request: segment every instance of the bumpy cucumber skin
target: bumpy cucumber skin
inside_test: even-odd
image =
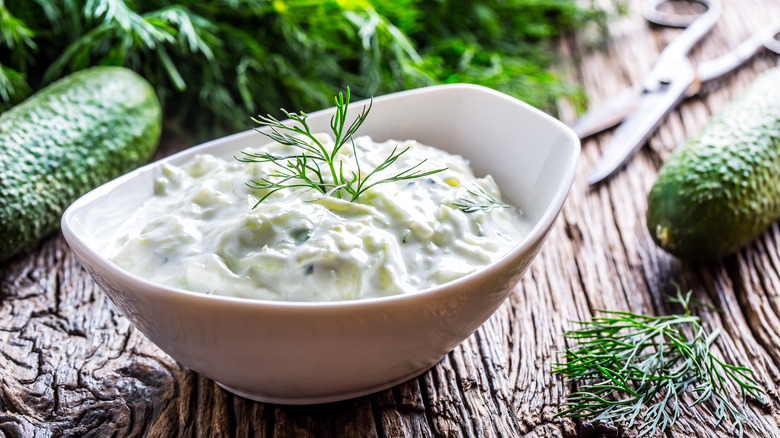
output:
[[[733,253],[754,240],[780,216],[780,68],[775,68],[758,77],[742,95],[711,119],[698,134],[675,151],[661,168],[657,179],[648,196],[647,227],[654,241],[665,250],[681,258],[696,261],[711,261]]]
[[[162,121],[160,104],[150,84],[131,70],[120,67],[96,67],[74,73],[48,86],[18,105],[0,115],[0,261],[6,260],[23,248],[37,241],[57,227],[64,209],[86,192],[146,162],[155,150],[159,139]]]

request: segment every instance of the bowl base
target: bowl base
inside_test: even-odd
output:
[[[274,394],[266,394],[249,392],[216,382],[220,387],[233,394],[251,400],[266,403],[285,405],[302,405],[319,404],[342,401],[378,392],[392,387],[417,377],[434,367],[431,365],[389,382],[363,389],[344,393],[298,397],[286,397],[282,395]]]

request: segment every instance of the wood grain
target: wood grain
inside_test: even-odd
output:
[[[746,412],[756,424],[755,436],[780,436],[779,394],[780,365],[780,227],[776,224],[751,246],[723,261],[707,264],[684,263],[655,248],[645,229],[646,194],[670,152],[762,71],[778,63],[776,55],[758,57],[678,108],[624,170],[604,184],[591,188],[585,181],[611,134],[607,132],[584,141],[578,174],[566,205],[545,246],[514,293],[489,321],[429,372],[386,391],[349,401],[313,406],[279,406],[248,401],[224,391],[213,382],[177,364],[132,327],[83,270],[58,232],[0,267],[0,437],[100,436],[374,437],[514,437],[633,436],[634,432],[609,425],[578,422],[554,416],[572,387],[548,371],[566,345],[561,333],[573,327],[569,321],[590,318],[599,307],[655,313],[668,312],[663,296],[674,290],[674,282],[694,291],[694,297],[723,311],[700,311],[706,328],[723,327],[716,351],[731,363],[750,364],[767,391],[768,405],[749,404]],[[648,26],[636,12],[640,0],[633,0],[631,13],[612,24],[610,41],[599,46],[591,36],[581,35],[562,41],[571,80],[581,84],[594,105],[643,78],[662,49],[679,31]],[[691,53],[694,63],[724,54],[760,27],[780,18],[780,3],[776,0],[723,0],[724,15],[707,38]],[[711,412],[690,408],[667,436],[726,437],[729,431],[715,426]],[[165,139],[160,156],[187,146],[174,138]],[[573,120],[574,111],[563,102],[559,111],[566,122]]]

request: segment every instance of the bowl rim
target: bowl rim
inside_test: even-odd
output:
[[[226,305],[237,304],[262,308],[279,309],[299,309],[304,310],[344,308],[362,308],[420,299],[444,293],[483,276],[488,276],[501,272],[507,265],[543,240],[552,227],[565,202],[572,184],[581,150],[580,139],[569,127],[557,119],[518,99],[484,86],[464,83],[434,85],[387,94],[371,99],[376,103],[416,94],[423,94],[443,90],[472,90],[488,94],[500,99],[509,100],[542,118],[551,122],[567,135],[573,146],[564,167],[563,177],[547,207],[520,242],[502,256],[480,269],[450,282],[417,291],[386,296],[334,301],[294,301],[247,298],[203,293],[160,284],[145,279],[118,266],[83,241],[72,228],[70,223],[76,213],[126,181],[134,178],[180,156],[193,154],[218,142],[226,142],[252,134],[255,129],[238,132],[189,147],[163,158],[148,163],[106,183],[81,196],[66,209],[61,220],[61,228],[66,241],[79,259],[85,259],[89,265],[116,276],[124,283],[136,283],[148,292],[163,293],[178,298]],[[306,114],[312,116],[333,113],[334,106]],[[371,98],[349,103],[356,106],[367,104]]]

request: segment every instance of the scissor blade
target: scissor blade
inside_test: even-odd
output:
[[[571,129],[582,139],[601,132],[618,124],[628,115],[635,110],[641,96],[641,87],[631,87],[588,110],[579,118],[570,125]]]
[[[589,178],[589,183],[594,184],[606,178],[619,168],[640,147],[647,141],[666,116],[685,96],[687,88],[693,83],[694,75],[692,67],[687,63],[681,63],[679,75],[675,80],[668,84],[659,85],[657,89],[644,92],[635,111],[625,118],[623,122],[616,130],[612,138],[603,151],[602,156]]]

